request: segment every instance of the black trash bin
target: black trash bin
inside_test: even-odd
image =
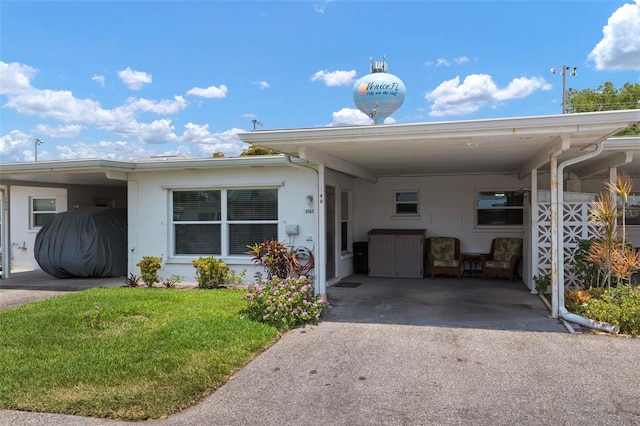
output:
[[[353,257],[353,263],[354,273],[368,274],[368,242],[354,242],[353,245],[354,256]]]

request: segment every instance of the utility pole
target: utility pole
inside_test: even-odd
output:
[[[577,76],[577,67],[570,67],[563,64],[561,72],[563,86],[562,87],[562,114],[567,114],[566,97],[566,77],[567,71],[570,71],[569,75],[573,77]],[[556,73],[558,69],[554,67],[549,70],[554,74]]]

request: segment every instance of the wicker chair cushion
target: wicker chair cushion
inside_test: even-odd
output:
[[[511,262],[509,261],[489,260],[485,260],[485,266],[489,268],[496,269],[509,269],[511,266]]]
[[[514,255],[518,257],[521,249],[522,239],[514,238],[497,238],[495,244],[492,261],[487,261],[485,265],[496,268],[509,268],[511,259]],[[494,266],[489,263],[491,262],[506,263],[506,266]]]
[[[455,267],[459,265],[459,264],[458,260],[454,259],[446,260],[439,260],[435,259],[432,264],[437,267]]]
[[[455,258],[455,239],[447,237],[431,237],[431,243],[430,250],[433,256],[435,266],[457,266],[458,262]]]

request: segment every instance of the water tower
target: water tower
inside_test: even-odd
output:
[[[375,124],[382,122],[402,105],[404,101],[406,90],[404,83],[396,76],[387,72],[387,68],[386,57],[381,61],[375,61],[371,60],[371,73],[361,78],[355,82],[352,92],[354,102],[358,109],[372,118]]]

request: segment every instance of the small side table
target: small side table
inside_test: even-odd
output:
[[[463,271],[463,277],[467,272],[469,276],[480,276],[482,273],[482,258],[480,253],[462,253]]]

